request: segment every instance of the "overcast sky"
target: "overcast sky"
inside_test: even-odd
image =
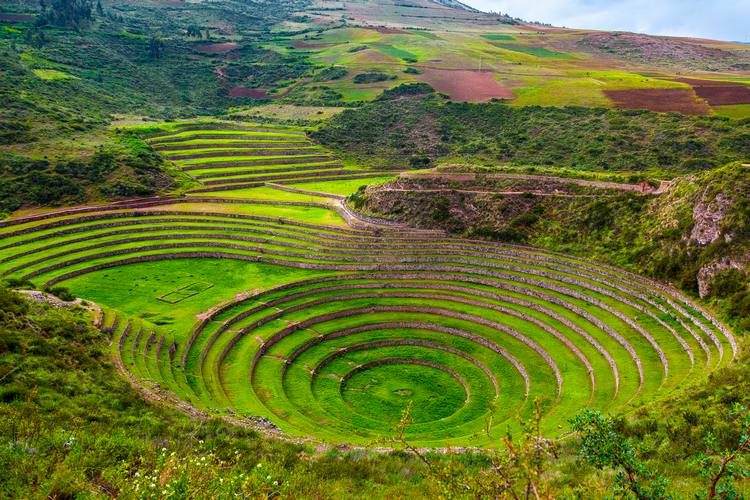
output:
[[[735,41],[750,42],[750,0],[473,0],[462,0],[467,4],[485,11],[498,11],[530,21],[538,21],[564,27],[630,31],[660,35],[670,35],[700,37]]]

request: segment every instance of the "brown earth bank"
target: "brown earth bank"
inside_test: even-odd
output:
[[[511,99],[515,97],[512,91],[495,80],[495,74],[488,71],[456,70],[429,68],[420,68],[423,73],[416,78],[422,82],[427,83],[439,92],[449,95],[453,101],[472,102],[486,102],[492,99]]]
[[[508,173],[490,173],[484,174],[453,172],[436,172],[422,173],[405,172],[401,173],[398,182],[402,187],[416,189],[434,188],[451,189],[485,189],[496,190],[512,188],[518,190],[537,191],[550,193],[565,192],[571,194],[605,194],[605,190],[612,193],[624,191],[645,194],[656,194],[662,191],[662,186],[657,187],[646,182],[631,184],[539,175]]]
[[[194,47],[197,51],[209,53],[220,54],[229,52],[239,48],[239,44],[231,42],[226,43],[219,43],[205,44],[199,45]]]
[[[291,44],[294,48],[303,49],[313,49],[324,48],[332,46],[337,44],[331,43],[311,43],[303,41],[296,41]]]
[[[605,95],[615,103],[616,107],[623,109],[629,109],[646,110],[658,112],[677,112],[688,115],[709,115],[712,111],[706,102],[698,99],[695,92],[690,89],[656,89],[649,89],[605,90]]]

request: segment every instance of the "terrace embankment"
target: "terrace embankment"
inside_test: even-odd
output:
[[[406,173],[394,181],[370,188],[353,196],[349,203],[357,209],[371,215],[396,221],[409,221],[417,227],[443,228],[453,233],[514,243],[525,243],[630,263],[641,272],[676,282],[681,286],[704,297],[719,293],[722,276],[738,272],[740,282],[750,271],[750,216],[747,195],[750,190],[750,170],[739,162],[710,172],[679,177],[658,187],[645,183],[631,185],[596,181],[512,174]],[[736,311],[745,310],[739,304],[743,299],[737,296]],[[742,286],[736,292],[742,294]]]
[[[172,130],[144,135],[145,139],[154,150],[202,185],[190,192],[195,193],[223,192],[262,186],[265,182],[286,183],[299,183],[372,177],[376,172],[343,166],[331,152],[311,141],[302,130],[291,128],[274,128],[245,126],[226,123],[201,123],[197,124],[186,124]]]
[[[56,285],[159,262],[192,261],[189,284],[173,285],[146,304],[161,300],[175,309],[200,306],[192,324],[151,323],[143,309],[127,314],[107,310],[99,326],[113,338],[113,352],[120,366],[143,384],[159,383],[159,392],[185,410],[222,414],[269,433],[332,443],[363,444],[388,436],[408,398],[420,406],[407,437],[420,446],[493,446],[508,427],[515,429],[533,410],[533,399],[542,401],[545,433],[557,434],[561,420],[582,405],[614,410],[659,397],[680,385],[694,382],[734,359],[739,349],[730,330],[686,297],[664,285],[607,265],[531,248],[451,237],[439,232],[378,224],[358,215],[326,225],[322,213],[335,207],[308,202],[192,197],[186,200],[166,199],[64,211],[8,221],[1,227],[0,266],[5,277]],[[198,276],[201,261],[236,262],[246,274],[258,267],[290,270],[284,282],[269,280],[260,288],[234,290],[232,299],[220,294],[210,301],[215,276]],[[590,186],[571,185],[563,198],[589,195]],[[300,195],[299,189],[272,191],[280,196]],[[113,282],[115,296],[132,284]],[[494,407],[489,433],[482,432]],[[506,188],[507,179],[498,179],[495,188]],[[193,296],[202,293],[200,302],[190,304]]]

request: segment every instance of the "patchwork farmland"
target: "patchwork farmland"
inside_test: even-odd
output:
[[[257,165],[224,167],[229,171],[249,168],[252,173],[238,173],[236,186],[259,185],[236,192],[247,197],[216,197],[204,192],[185,198],[148,199],[38,214],[0,222],[0,268],[4,277],[53,288],[63,285],[104,307],[97,325],[112,336],[114,354],[123,370],[154,397],[170,400],[188,411],[218,415],[288,439],[367,445],[390,436],[408,400],[414,402],[413,422],[406,435],[417,446],[431,448],[450,446],[495,447],[508,428],[518,430],[520,421],[533,413],[535,400],[542,402],[544,433],[557,436],[567,417],[583,406],[624,411],[701,379],[734,359],[738,347],[731,332],[706,311],[672,288],[613,267],[540,250],[451,237],[437,231],[419,231],[359,216],[340,203],[341,195],[314,192],[296,188],[284,191],[261,187],[273,163]],[[187,171],[211,176],[210,158],[222,163],[270,161],[263,153],[279,150],[310,169],[277,181],[304,183],[319,172],[324,180],[348,175],[311,166],[313,156],[328,165],[336,162],[298,133],[257,130],[218,130],[202,127],[149,138],[153,145],[184,168],[203,167]]]

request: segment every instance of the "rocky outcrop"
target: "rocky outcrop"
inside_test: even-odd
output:
[[[739,257],[734,257],[726,256],[720,259],[702,267],[699,271],[697,277],[700,297],[704,298],[711,293],[711,283],[715,275],[720,272],[729,269],[734,269],[747,273],[750,271],[750,252]]]
[[[703,246],[707,245],[715,241],[721,236],[723,219],[732,205],[732,201],[724,197],[723,193],[718,193],[713,199],[709,200],[707,195],[710,188],[706,188],[701,197],[701,201],[693,208],[693,217],[694,225],[689,239]]]

